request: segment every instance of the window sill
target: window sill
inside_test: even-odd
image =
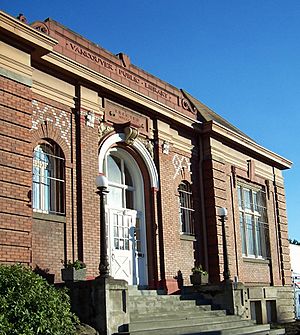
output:
[[[66,217],[61,215],[50,214],[35,212],[33,212],[33,219],[38,220],[49,221],[62,222],[66,222]]]
[[[182,240],[191,241],[196,241],[196,239],[194,235],[191,235],[185,234],[184,233],[180,235],[180,239]]]
[[[269,259],[255,258],[247,257],[243,256],[243,261],[245,262],[254,263],[269,264],[270,262],[270,260]]]

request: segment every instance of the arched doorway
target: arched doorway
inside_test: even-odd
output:
[[[129,284],[138,285],[148,285],[147,266],[147,256],[146,233],[145,221],[144,184],[142,174],[138,165],[130,153],[119,147],[114,147],[108,151],[105,157],[104,170],[109,182],[109,192],[107,196],[107,205],[106,209],[108,228],[108,243],[111,273],[114,278],[126,280]]]
[[[107,197],[106,211],[106,215],[108,238],[108,251],[110,267],[110,274],[117,279],[124,279],[131,285],[148,286],[149,284],[153,285],[155,278],[156,265],[155,256],[156,255],[155,242],[153,234],[153,217],[150,211],[153,207],[153,196],[159,187],[157,170],[155,164],[151,155],[142,142],[138,138],[129,144],[125,141],[126,137],[124,133],[115,133],[108,137],[100,144],[99,151],[99,173],[103,173],[108,177],[109,183],[109,193]]]

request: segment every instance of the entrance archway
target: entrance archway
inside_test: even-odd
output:
[[[110,258],[111,274],[114,278],[126,280],[129,284],[138,285],[147,285],[147,253],[145,223],[144,212],[145,214],[144,197],[144,187],[142,175],[138,165],[130,154],[122,148],[116,147],[108,151],[105,160],[105,165],[104,170],[109,182],[109,192],[107,198],[108,245]]]
[[[124,142],[125,135],[122,133],[110,136],[100,145],[99,160],[99,172],[103,173],[107,176],[109,183],[109,192],[107,199],[106,211],[108,239],[108,250],[111,275],[117,279],[124,279],[131,285],[148,286],[148,273],[147,254],[146,221],[144,186],[145,173],[148,173],[146,186],[158,189],[158,183],[157,172],[152,157],[144,146],[140,141],[135,140],[127,152],[125,143],[118,146],[118,142]],[[137,153],[142,160],[138,164],[135,158]],[[138,165],[144,163],[143,173]],[[134,156],[131,153],[133,148],[135,152]]]

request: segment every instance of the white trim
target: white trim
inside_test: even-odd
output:
[[[137,138],[132,145],[141,156],[146,166],[149,173],[150,179],[151,187],[158,189],[159,187],[159,183],[157,170],[153,160],[150,154],[141,141],[140,142]],[[104,173],[104,166],[105,156],[112,145],[116,143],[125,141],[125,133],[117,133],[110,136],[101,144],[99,154],[99,173]]]

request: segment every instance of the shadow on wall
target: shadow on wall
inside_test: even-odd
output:
[[[37,274],[43,278],[50,284],[54,284],[55,276],[55,274],[49,273],[49,269],[48,268],[44,269],[40,268],[37,264],[35,268],[33,271],[33,272]]]

